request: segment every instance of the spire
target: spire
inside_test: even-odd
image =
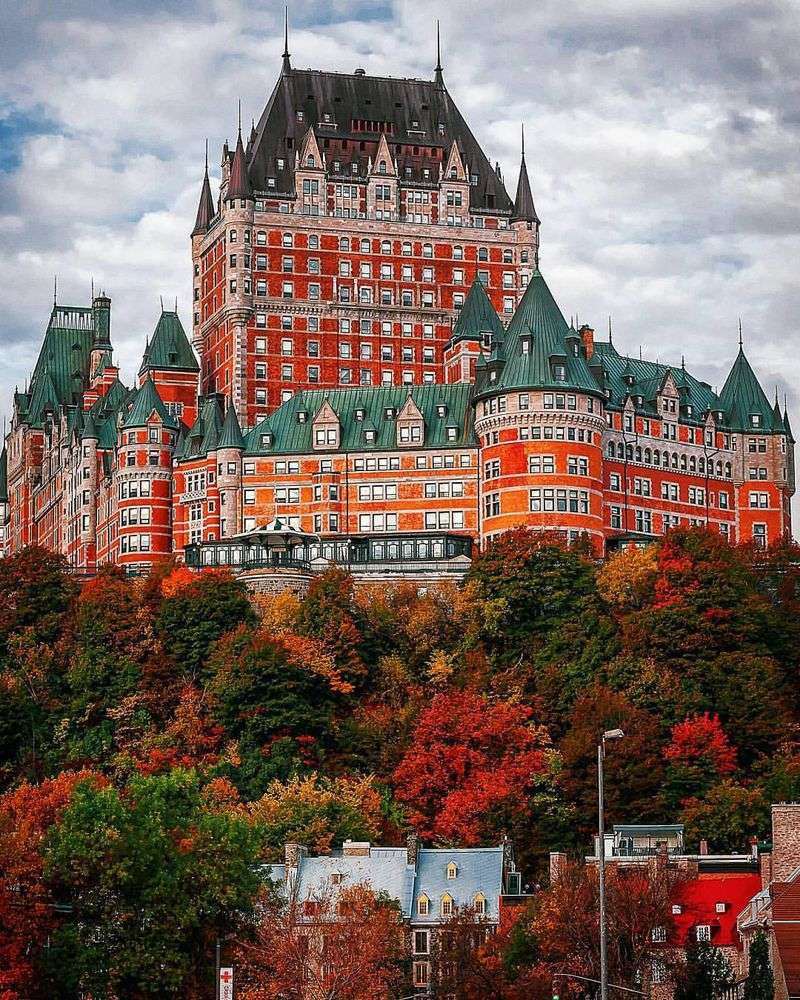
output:
[[[208,171],[208,142],[206,139],[205,169],[200,198],[195,223],[191,236],[203,234],[208,230],[211,221],[215,213],[211,192]]]
[[[742,350],[743,346],[742,328],[742,324],[741,317],[739,317],[738,326],[739,334],[739,338],[738,342],[740,351]]]
[[[229,404],[222,426],[217,443],[218,448],[230,448],[240,450],[244,450],[244,442],[234,406]]]
[[[734,431],[781,431],[781,426],[776,424],[775,413],[760,385],[756,376],[746,357],[740,343],[739,352],[719,396],[721,407],[725,412],[725,424]]]
[[[773,408],[773,414],[775,418],[776,422],[776,426],[780,427],[782,423],[782,417],[779,403],[778,392],[778,388],[776,383],[775,388],[775,396]]]
[[[521,163],[512,217],[512,221],[524,221],[530,224],[539,223],[534,204],[526,166],[524,144],[524,123],[521,127]]]
[[[287,75],[291,73],[290,54],[288,48],[288,5],[285,5],[284,12],[284,50],[282,56],[282,75]]]
[[[792,433],[789,420],[786,393],[784,396],[783,425],[787,436],[790,442],[794,443],[794,439]]]
[[[444,90],[443,72],[441,62],[440,37],[440,23],[438,18],[436,24],[436,35],[437,57],[434,80],[440,90]]]
[[[236,199],[250,199],[252,195],[246,164],[241,132],[241,102],[239,102],[239,122],[237,140],[225,200],[230,201]]]

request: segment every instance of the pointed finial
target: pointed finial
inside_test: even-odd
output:
[[[742,325],[742,321],[740,316],[738,323],[739,335],[739,348],[741,349],[743,348]]]
[[[94,299],[94,288],[93,275],[91,278],[91,300],[93,303]]]
[[[681,367],[684,372],[685,372],[685,356],[686,355],[682,354],[681,359]]]
[[[609,344],[613,343],[612,342],[612,318],[610,313],[608,319],[608,326]]]
[[[240,137],[241,135],[241,98],[239,98],[238,103],[238,131]]]
[[[176,294],[175,301],[175,312],[177,315],[178,309],[178,299]]]
[[[164,296],[160,296],[160,304],[162,314],[164,312],[163,297]]]
[[[284,8],[284,49],[282,57],[283,64],[282,69],[284,74],[291,72],[290,55],[288,48],[288,3]]]
[[[524,121],[521,124],[521,157],[524,161],[525,153],[525,144],[524,125]]]
[[[54,288],[53,305],[56,306],[57,302],[57,275],[54,275]]]
[[[440,22],[437,18],[436,25],[436,34],[437,60],[435,70],[435,81],[439,88],[443,89],[444,85],[441,61],[440,30]]]
[[[643,346],[639,345],[639,359],[641,362],[642,358],[642,347]]]
[[[206,138],[205,143],[205,173],[208,174],[208,138]]]

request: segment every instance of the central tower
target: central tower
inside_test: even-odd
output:
[[[202,360],[201,383],[203,395],[222,394],[230,398],[242,428],[251,427],[298,391],[306,389],[431,384],[444,381],[444,351],[471,284],[479,279],[499,316],[511,319],[538,258],[539,228],[523,154],[515,201],[506,192],[499,166],[492,166],[448,93],[439,61],[432,81],[369,76],[360,68],[351,74],[293,69],[286,45],[279,78],[261,116],[244,139],[240,126],[234,148],[223,147],[219,196],[215,206],[206,168],[192,241],[194,280],[193,342]]]

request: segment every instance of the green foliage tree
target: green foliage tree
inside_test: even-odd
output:
[[[755,935],[749,949],[749,965],[748,974],[745,982],[743,996],[744,1000],[774,1000],[774,993],[775,985],[769,951],[769,944],[766,934],[760,930]]]
[[[162,602],[156,620],[156,631],[162,642],[165,650],[173,659],[180,670],[187,676],[193,678],[199,673],[213,645],[220,637],[243,623],[254,624],[255,616],[242,583],[224,573],[201,574]]]
[[[46,836],[45,871],[52,886],[73,905],[72,917],[53,933],[53,948],[60,966],[50,968],[51,997],[75,996],[75,988],[95,998],[196,995],[216,936],[234,931],[251,908],[260,884],[255,864],[259,845],[258,830],[234,810],[223,808],[210,801],[194,771],[173,770],[170,774],[135,778],[124,791],[87,782],[77,786],[60,820]]]
[[[313,579],[306,597],[302,602],[297,615],[297,625],[299,633],[310,637],[323,639],[343,677],[357,687],[363,685],[367,672],[361,653],[362,636],[358,621],[352,577],[345,571],[337,568],[331,568]]]
[[[687,949],[685,965],[676,978],[675,1000],[722,1000],[734,982],[732,970],[728,960],[720,950],[706,943],[692,942]]]

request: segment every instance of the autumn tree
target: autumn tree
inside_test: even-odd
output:
[[[525,706],[491,701],[481,694],[468,690],[438,694],[420,717],[408,749],[394,773],[393,782],[397,799],[407,807],[410,821],[423,837],[474,845],[498,834],[505,824],[503,817],[515,810],[533,788],[537,776],[545,769],[545,750],[549,743],[546,732],[531,723],[532,710]]]
[[[357,620],[353,580],[346,571],[336,568],[331,568],[312,579],[308,593],[297,611],[297,630],[302,634],[324,641],[344,679],[358,687],[366,680],[367,671],[361,655],[362,636]]]
[[[578,613],[578,606],[583,598],[591,595],[594,585],[594,564],[586,554],[567,547],[560,537],[522,527],[507,531],[491,541],[474,561],[467,576],[467,583],[474,583],[481,603],[482,635],[489,648],[503,661],[529,657],[534,646],[541,642],[548,632]]]
[[[255,624],[255,616],[247,598],[245,586],[228,574],[215,571],[192,575],[173,591],[170,582],[173,577],[166,577],[162,585],[167,594],[160,607],[156,620],[156,630],[166,650],[186,678],[195,678],[206,660],[214,642],[226,633],[243,624]]]
[[[311,774],[304,777],[295,776],[286,782],[273,781],[261,797],[250,804],[250,813],[261,827],[265,854],[268,859],[280,861],[286,842],[302,843],[314,854],[329,854],[334,845],[348,839],[359,841],[376,841],[381,827],[381,797],[371,777],[327,777]]]
[[[136,777],[124,791],[85,782],[77,785],[59,823],[50,828],[44,845],[45,873],[57,895],[72,904],[72,916],[52,934],[52,948],[61,958],[61,968],[52,970],[51,996],[61,996],[60,982],[72,982],[79,991],[98,997],[178,994],[196,997],[215,936],[236,930],[253,905],[261,881],[255,865],[258,852],[258,831],[245,817],[205,790],[194,772],[175,769],[168,774]]]
[[[721,853],[728,851],[737,852],[748,851],[750,837],[762,837],[768,834],[770,819],[769,803],[758,786],[740,783],[728,778],[710,787],[702,797],[693,797],[683,801],[681,819],[685,825],[686,843],[696,849],[701,839],[706,839],[715,851]]]
[[[653,930],[663,927],[668,934],[671,924],[671,897],[680,877],[678,873],[664,865],[646,867],[608,866],[606,870],[606,906],[608,933],[608,981],[633,988],[641,981],[648,982],[654,958],[667,963],[668,955],[653,942]],[[595,979],[599,978],[599,892],[597,868],[583,863],[564,861],[559,866],[556,877],[548,889],[536,896],[528,927],[539,962],[552,973],[570,973]],[[569,981],[565,982],[564,995],[571,995]]]
[[[592,829],[597,806],[597,747],[603,731],[621,727],[626,737],[609,748],[605,761],[606,779],[606,808],[609,819],[630,822],[660,819],[659,799],[663,780],[660,727],[656,718],[649,713],[632,705],[623,695],[598,684],[591,687],[577,701],[572,712],[566,734],[560,744],[563,766],[560,782],[567,797],[575,806],[579,827],[586,837]]]
[[[260,912],[253,943],[239,948],[240,989],[241,1000],[277,1000],[282,997],[303,1000],[387,1000],[395,995],[402,978],[403,936],[400,911],[395,901],[373,892],[367,885],[356,883],[337,890],[329,886],[307,899],[299,899],[292,893],[288,899],[277,893],[265,897]]]
[[[282,641],[253,633],[243,626],[217,643],[204,669],[209,679],[209,691],[213,699],[212,716],[237,743],[238,766],[229,773],[247,797],[259,797],[272,779],[285,779],[299,770],[316,768],[321,761],[326,744],[331,742],[331,723],[334,700],[331,685],[315,671],[298,664]]]
[[[630,546],[609,555],[597,574],[597,591],[608,604],[622,612],[641,609],[652,601],[658,570],[657,549],[651,545],[643,548]]]
[[[59,925],[57,906],[59,899],[45,879],[42,846],[48,832],[59,820],[70,803],[76,784],[89,780],[102,785],[102,779],[87,772],[63,772],[58,777],[46,780],[39,786],[26,783],[0,797],[0,997],[6,1000],[45,1000],[50,994],[44,979],[45,942]]]

